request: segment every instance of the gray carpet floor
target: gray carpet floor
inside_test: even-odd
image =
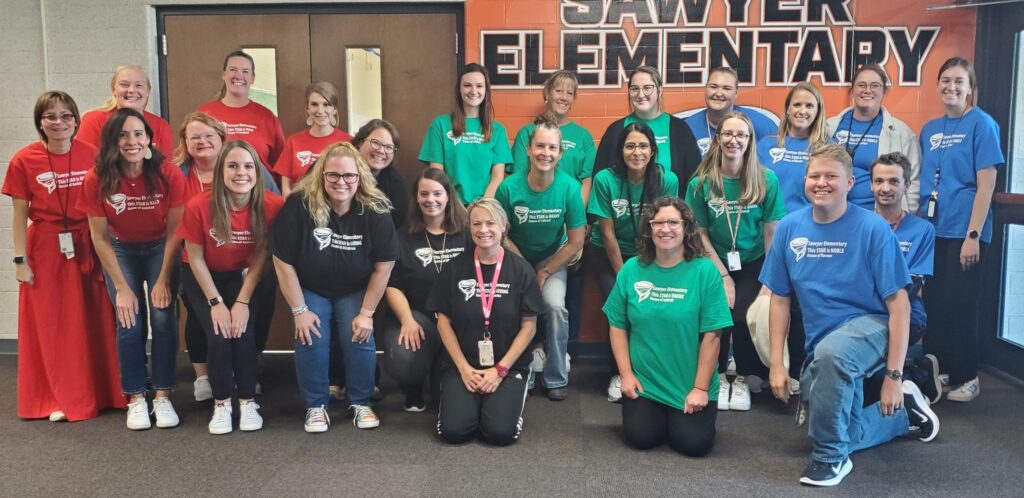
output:
[[[717,444],[709,458],[684,458],[665,447],[645,452],[630,450],[622,442],[620,408],[605,401],[603,375],[596,365],[574,364],[570,398],[557,404],[537,395],[530,397],[525,410],[525,427],[518,444],[500,449],[477,443],[447,447],[434,436],[436,413],[405,413],[402,394],[385,378],[386,398],[377,404],[382,426],[366,432],[353,427],[340,402],[329,407],[333,425],[326,434],[310,435],[301,430],[304,412],[295,385],[291,355],[269,355],[264,376],[265,394],[259,398],[266,427],[259,432],[212,436],[205,431],[212,405],[192,401],[191,371],[183,355],[180,361],[179,387],[172,398],[183,423],[176,429],[135,432],[125,429],[123,412],[109,410],[94,420],[70,424],[16,419],[16,356],[0,356],[0,496],[186,496],[203,495],[336,496],[800,496],[1024,496],[1024,386],[991,374],[982,375],[982,396],[969,405],[943,401],[935,407],[941,421],[941,434],[930,444],[907,438],[853,455],[854,469],[839,488],[823,491],[799,486],[797,477],[806,465],[810,447],[804,431],[793,426],[791,410],[770,398],[767,392],[755,395],[751,412],[719,414]]]

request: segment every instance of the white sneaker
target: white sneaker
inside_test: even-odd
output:
[[[790,377],[789,381],[790,391],[792,395],[801,395],[801,388],[799,380]]]
[[[571,358],[570,356],[567,352],[565,356],[566,373],[568,374],[571,370]]]
[[[727,379],[725,374],[719,374],[719,384],[720,382],[718,397],[718,411],[728,411],[730,408],[730,384]]]
[[[615,403],[619,403],[622,397],[621,386],[621,379],[620,375],[614,375],[610,380],[607,390],[607,398],[609,402]]]
[[[54,422],[60,422],[67,421],[66,414],[60,410],[56,410],[49,415],[49,421]]]
[[[232,417],[233,409],[230,401],[223,403],[215,403],[212,417],[208,425],[208,430],[210,434],[218,435],[231,433],[233,429],[232,422]]]
[[[351,405],[350,408],[354,412],[353,423],[358,429],[370,429],[378,427],[381,424],[379,418],[369,405]]]
[[[203,375],[196,378],[194,382],[194,397],[197,402],[207,401],[213,398],[212,388],[207,375]]]
[[[156,426],[159,428],[171,428],[176,427],[179,423],[179,418],[175,411],[169,397],[154,398],[152,411],[156,417]]]
[[[968,402],[972,401],[980,395],[980,384],[979,379],[976,377],[949,391],[946,397],[947,400],[957,402]]]
[[[127,427],[132,430],[146,430],[151,428],[151,421],[149,415],[148,407],[144,397],[128,404],[127,413]]]
[[[538,373],[543,371],[546,360],[546,354],[542,348],[538,347],[533,350],[532,355],[532,359],[530,363],[530,369],[534,372]]]
[[[737,376],[731,386],[731,395],[729,401],[729,409],[735,411],[749,411],[751,406],[750,391],[744,376]]]
[[[259,405],[254,401],[240,401],[240,416],[239,429],[242,431],[254,431],[262,429],[263,425],[263,419],[259,412]]]
[[[943,393],[947,393],[951,391],[952,387],[949,383],[949,374],[939,374],[938,376],[942,389]]]
[[[305,418],[304,427],[305,432],[310,433],[320,433],[328,431],[330,420],[324,406],[319,407],[311,408],[307,409],[307,413]]]

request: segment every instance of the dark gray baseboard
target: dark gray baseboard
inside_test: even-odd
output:
[[[17,339],[0,339],[0,354],[17,354]]]

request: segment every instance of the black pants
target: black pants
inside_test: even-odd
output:
[[[183,288],[181,293],[182,301],[186,310],[186,319],[184,331],[185,341],[191,363],[205,364],[207,360],[208,349],[206,335],[204,330],[197,317],[197,314]],[[182,265],[182,273],[191,273],[190,265]]]
[[[733,353],[736,363],[737,374],[743,376],[754,374],[767,379],[767,371],[756,351],[747,323],[747,310],[756,298],[762,285],[758,280],[764,260],[763,256],[758,259],[748,263],[744,263],[741,270],[729,272],[735,284],[735,299],[731,313],[734,326],[723,329],[719,357],[718,371],[723,374],[726,370],[730,351],[729,345],[731,336]]]
[[[622,396],[622,409],[623,425],[626,442],[634,448],[644,450],[655,448],[667,442],[672,449],[686,456],[700,457],[709,453],[713,449],[716,430],[717,406],[712,401],[701,411],[694,414],[686,414],[682,411],[642,397],[635,399]]]
[[[596,277],[600,292],[601,300],[599,308],[603,306],[615,284],[616,279],[616,275],[608,259],[605,249],[588,243],[585,248],[584,258],[584,262]],[[607,361],[606,365],[609,376],[618,375],[618,368],[614,358],[609,340],[605,346]]]
[[[276,297],[277,285],[277,280],[272,268],[266,268],[254,292],[253,299],[266,304],[257,308],[251,309],[250,321],[254,323],[255,340],[258,352],[262,352],[265,348],[269,336]],[[208,351],[206,333],[198,319],[191,303],[182,289],[182,300],[186,309],[187,315],[184,332],[186,345],[191,363],[206,363]],[[181,268],[182,273],[191,274],[190,266],[182,263]],[[208,311],[205,301],[201,310]]]
[[[802,310],[794,292],[791,296],[790,317],[790,323],[789,332],[787,336],[787,343],[789,354],[789,373],[791,378],[800,380],[803,366],[807,357],[805,350],[805,331],[803,321]]]
[[[923,289],[923,297],[928,320],[928,332],[923,339],[926,352],[936,355],[943,373],[949,373],[949,384],[955,387],[977,377],[978,357],[977,332],[978,298],[980,290],[981,264],[985,259],[987,243],[980,243],[979,263],[966,272],[961,269],[959,257],[964,239],[952,239],[936,237],[935,241],[934,264],[934,276]]]
[[[254,331],[254,321],[255,311],[266,304],[260,302],[254,293],[249,305],[250,317],[245,331],[240,338],[228,338],[214,334],[213,325],[206,297],[191,271],[185,271],[182,276],[184,290],[193,310],[197,310],[195,315],[207,337],[208,352],[206,360],[208,367],[208,373],[214,398],[218,400],[230,399],[237,389],[238,399],[252,399],[255,395],[255,388],[257,381],[257,351]],[[211,272],[214,283],[226,305],[230,308],[234,304],[243,283],[243,277],[241,271],[233,272]]]
[[[422,340],[420,349],[413,351],[399,344],[401,324],[389,311],[382,321],[382,342],[378,342],[379,347],[383,345],[384,354],[381,363],[384,370],[397,381],[406,396],[422,396],[423,387],[427,379],[436,369],[442,348],[435,320],[425,313],[417,310],[412,310],[413,317],[423,330],[426,337]]]
[[[507,446],[517,441],[523,425],[522,415],[527,393],[527,384],[529,372],[512,370],[494,393],[486,394],[473,393],[467,390],[457,369],[448,365],[441,377],[441,399],[439,408],[438,433],[445,442],[452,444],[458,444],[466,442],[473,438],[478,431],[482,438],[497,446]]]

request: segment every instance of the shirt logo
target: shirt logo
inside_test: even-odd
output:
[[[209,236],[215,241],[216,245],[216,247],[220,247],[224,245],[225,245],[226,242],[218,237],[216,232],[214,228],[210,228],[208,232]]]
[[[629,202],[625,199],[615,199],[611,201],[611,205],[614,211],[616,217],[621,217],[626,216],[629,206]]]
[[[839,144],[844,145],[848,143],[849,137],[849,130],[840,130],[835,133],[834,138]]]
[[[474,295],[477,287],[477,282],[472,279],[466,279],[458,282],[458,287],[460,291],[464,294],[465,301],[469,301]]]
[[[706,154],[710,148],[711,141],[711,137],[706,137],[698,140],[697,144],[703,157]]]
[[[708,205],[712,210],[716,217],[722,216],[725,212],[726,203],[725,199],[721,198],[713,198],[708,200]]]
[[[772,159],[773,164],[778,162],[782,160],[787,150],[783,147],[774,147],[769,150],[769,154]]]
[[[530,210],[527,206],[515,206],[513,211],[517,218],[519,223],[523,224],[527,222],[529,216]]]
[[[331,242],[333,235],[333,231],[328,228],[317,228],[313,230],[313,236],[319,245],[319,250],[323,250],[329,246]]]
[[[455,146],[462,142],[469,144],[480,144],[484,143],[484,135],[477,132],[464,132],[460,137],[455,137],[452,131],[448,131],[446,134],[447,138],[450,139]]]
[[[56,178],[53,172],[44,172],[36,176],[36,181],[41,185],[46,188],[48,193],[52,193],[57,187],[56,182]]]
[[[425,267],[433,261],[434,251],[430,248],[421,248],[414,251],[415,256],[422,262],[423,267]]]
[[[106,201],[114,210],[116,215],[118,215],[125,211],[127,204],[127,196],[122,193],[115,193],[108,197]]]
[[[654,288],[653,282],[645,281],[639,281],[633,284],[634,289],[637,293],[638,297],[638,303],[644,301],[649,298]]]
[[[304,168],[308,167],[317,157],[310,151],[300,151],[296,153],[296,159],[300,162],[300,166]]]
[[[798,237],[791,240],[789,246],[791,250],[794,254],[796,258],[796,261],[799,261],[805,257],[808,243],[809,243],[809,239],[805,237]]]

